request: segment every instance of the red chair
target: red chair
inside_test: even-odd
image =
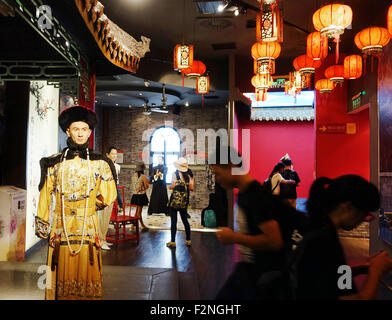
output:
[[[139,226],[138,219],[135,215],[137,207],[136,205],[128,204],[125,203],[124,192],[124,186],[117,186],[121,190],[124,207],[124,211],[119,215],[119,209],[116,198],[113,206],[112,213],[110,220],[110,224],[114,225],[115,233],[106,235],[106,240],[115,243],[116,245],[121,242],[132,240],[136,240],[139,244]],[[135,225],[135,234],[131,234],[126,232],[126,225]],[[132,216],[132,211],[133,207],[135,209]],[[122,231],[120,231],[121,225],[122,227]],[[129,210],[126,209],[129,207]]]

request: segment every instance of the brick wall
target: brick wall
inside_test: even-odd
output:
[[[190,129],[193,133],[195,141],[194,149],[196,150],[197,129],[213,129],[216,131],[222,128],[227,129],[227,109],[224,107],[209,107],[204,109],[188,107],[189,108],[182,108],[180,115],[175,115],[170,112],[167,114],[153,113],[149,116],[142,115],[141,109],[110,108],[109,114],[108,145],[113,145],[124,151],[124,161],[121,168],[120,179],[120,184],[125,186],[126,193],[125,198],[126,202],[130,201],[132,189],[131,188],[132,183],[131,178],[134,172],[134,166],[136,162],[141,160],[139,155],[148,142],[142,140],[143,132],[148,129],[154,129],[165,125],[165,121],[173,121],[173,126],[176,130],[185,129]],[[190,208],[201,209],[207,206],[209,197],[207,196],[212,192],[207,185],[207,175],[206,166],[202,165],[190,166],[195,176],[195,191],[191,193],[190,204]],[[95,148],[97,152],[102,152],[102,126],[101,124],[96,127],[96,137]],[[96,111],[101,118],[103,114],[102,108],[97,106]],[[146,195],[150,196],[152,187],[151,185]]]

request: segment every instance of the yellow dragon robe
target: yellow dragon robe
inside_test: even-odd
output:
[[[46,165],[46,178],[41,180],[40,189],[41,189],[36,219],[36,235],[42,238],[49,238],[49,243],[46,279],[46,300],[57,299],[61,300],[102,299],[103,295],[102,280],[102,267],[101,250],[98,238],[98,223],[96,210],[100,210],[114,202],[117,196],[115,181],[108,161],[96,154],[87,162],[86,152],[71,150],[63,163],[64,152],[45,159],[50,163]],[[53,193],[55,197],[55,207],[52,226],[49,225],[51,201]],[[87,218],[85,222],[84,240],[80,252],[75,254],[79,249],[82,241],[86,202],[87,202]],[[90,186],[87,198],[89,164],[90,161]],[[63,216],[61,191],[64,195],[64,221]],[[68,243],[64,229],[64,222],[66,227],[69,242]]]

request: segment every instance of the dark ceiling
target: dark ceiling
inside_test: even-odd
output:
[[[172,70],[173,47],[183,41],[195,44],[195,59],[205,62],[211,78],[212,100],[205,96],[207,104],[225,105],[228,97],[228,56],[233,53],[243,65],[252,63],[250,49],[255,40],[255,26],[256,11],[251,9],[259,6],[257,0],[236,0],[248,8],[245,13],[235,17],[232,10],[218,14],[202,14],[195,0],[99,0],[104,6],[104,13],[139,42],[142,35],[151,39],[150,51],[141,61],[140,67],[136,74],[131,74],[109,63],[100,52],[77,10],[73,0],[49,0],[45,2],[52,6],[54,13],[75,38],[89,58],[97,63],[97,101],[103,105],[141,106],[148,98],[141,98],[140,92],[148,97],[149,103],[159,104],[163,82],[168,89],[168,104],[182,105],[189,100],[195,105],[201,106],[201,97],[195,94],[195,81],[187,79],[183,89],[181,75]],[[333,1],[309,0],[279,0],[283,9],[284,35],[281,54],[276,63],[276,75],[284,75],[293,70],[292,62],[295,57],[306,52],[306,38],[308,33],[315,31],[312,24],[312,14],[320,7]],[[46,58],[45,53],[51,51],[48,45],[36,45],[44,42],[37,36],[31,37],[32,32],[26,32],[27,26],[14,27],[22,22],[21,18],[8,18],[0,17],[0,23],[2,38],[7,40],[2,42],[0,58],[10,58],[10,53],[14,52],[15,57],[22,59],[47,58],[55,58],[59,56],[53,50]],[[386,26],[386,13],[391,1],[351,0],[344,0],[343,3],[351,6],[354,14],[351,29],[346,30],[341,38],[341,52],[360,54],[353,41],[355,34],[364,28],[373,25]],[[143,79],[150,80],[150,86],[145,88]],[[334,50],[334,44],[330,42],[330,51]]]

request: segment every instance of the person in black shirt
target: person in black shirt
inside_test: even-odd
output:
[[[300,184],[301,181],[298,175],[298,174],[293,168],[292,162],[288,155],[286,154],[281,160],[284,164],[285,166],[283,174],[282,172],[282,177],[286,180],[291,180],[295,182],[294,184],[281,184],[280,189],[280,197],[290,205],[295,208],[296,208],[297,193],[296,188],[301,185]]]
[[[392,259],[388,257],[387,253],[383,252],[369,259],[364,264],[351,268],[352,276],[363,270],[369,274],[362,290],[358,291],[351,278],[342,285],[343,272],[338,270],[343,266],[348,266],[337,233],[337,229],[351,230],[361,223],[365,218],[371,217],[368,213],[378,209],[380,204],[380,197],[377,187],[357,175],[345,175],[336,179],[320,178],[315,181],[311,187],[307,204],[307,208],[312,225],[312,230],[306,235],[295,251],[292,267],[293,290],[295,299],[373,299],[376,295],[381,276],[392,269]]]
[[[151,179],[153,186],[150,198],[150,201],[148,209],[148,215],[156,213],[164,213],[169,216],[167,204],[168,204],[168,198],[166,180],[167,167],[164,164],[164,160],[162,156],[160,156],[158,165],[152,168]]]
[[[284,243],[281,231],[278,222],[273,218],[274,206],[272,195],[264,191],[260,183],[247,173],[237,174],[232,173],[234,168],[239,169],[241,165],[236,165],[228,161],[229,163],[218,160],[218,164],[209,164],[215,175],[215,179],[224,189],[238,188],[239,192],[237,201],[238,205],[237,215],[238,219],[238,232],[226,227],[222,227],[216,234],[219,241],[224,244],[238,244],[241,252],[241,261],[236,266],[235,270],[227,280],[215,298],[219,300],[241,299],[255,299],[257,294],[257,279],[262,272],[280,268],[282,264]],[[237,151],[232,150],[229,148],[229,154],[235,154]]]

